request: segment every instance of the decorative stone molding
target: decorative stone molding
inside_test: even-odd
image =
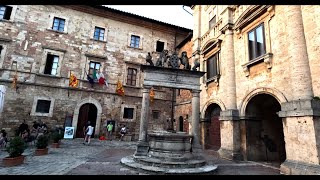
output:
[[[234,26],[234,24],[232,23],[228,23],[220,29],[221,33],[224,34],[227,29],[228,29],[232,30]]]
[[[271,7],[270,9],[271,5],[253,5],[251,6],[243,12],[236,22],[235,21],[234,28],[236,30],[240,30],[247,26],[249,24],[254,20],[256,19],[266,12],[274,12],[272,8]]]
[[[107,59],[107,56],[103,56],[95,54],[87,53],[85,53],[85,56],[94,58],[103,59]]]
[[[55,47],[46,46],[42,46],[43,49],[49,49],[50,50],[64,52],[65,54],[66,50],[67,49],[63,49]]]
[[[282,103],[281,104],[281,110],[278,115],[280,116],[278,117],[291,117],[310,116],[320,116],[320,101],[318,100],[295,100],[297,101],[293,101]]]
[[[221,111],[220,113],[220,117],[219,119],[220,121],[225,120],[239,120],[239,111],[234,109],[227,109],[229,110]]]
[[[242,65],[243,69],[244,73],[245,72],[247,78],[250,74],[250,71],[249,70],[250,66],[254,66],[253,65],[263,61],[267,66],[268,69],[271,69],[272,67],[272,60],[273,54],[271,53],[266,53],[266,54],[252,60],[251,60],[248,62]]]

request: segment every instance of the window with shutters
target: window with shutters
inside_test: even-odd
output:
[[[207,74],[206,72],[207,78],[207,82],[213,81],[217,76],[219,76],[220,72],[219,74],[219,57],[220,51],[216,53],[207,59],[206,62]]]
[[[135,86],[136,86],[137,76],[137,69],[133,68],[128,68],[127,73],[127,78],[126,85]]]

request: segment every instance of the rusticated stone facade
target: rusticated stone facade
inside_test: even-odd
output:
[[[0,21],[0,44],[1,48],[0,71],[0,81],[5,89],[5,93],[2,97],[3,103],[3,110],[0,117],[0,127],[6,129],[10,136],[14,135],[14,130],[20,125],[23,119],[31,126],[33,121],[42,120],[51,128],[65,125],[67,120],[76,130],[75,138],[82,129],[82,124],[86,121],[94,121],[95,129],[95,135],[105,134],[105,124],[110,120],[115,122],[115,132],[116,136],[121,124],[125,124],[133,140],[137,140],[139,135],[140,116],[141,112],[143,73],[140,69],[140,64],[146,64],[146,55],[150,52],[155,63],[159,55],[159,49],[167,49],[171,54],[177,44],[181,42],[191,31],[191,30],[164,23],[150,19],[100,6],[66,6],[44,5],[9,5],[4,7],[8,10],[6,15]],[[150,129],[162,126],[162,119],[172,114],[172,92],[165,88],[155,88],[155,100],[149,109]],[[86,78],[91,64],[103,73],[109,86],[100,85],[96,82],[92,87]],[[69,80],[71,72],[79,79],[79,85],[75,88],[69,87]],[[125,93],[124,97],[116,94],[116,86],[118,80],[122,82]],[[15,73],[18,77],[17,89],[11,87]],[[55,71],[45,73],[48,69],[48,62]],[[40,107],[39,102],[45,103],[46,107]],[[57,58],[50,61],[48,57]]]
[[[191,5],[195,22],[193,33],[193,44],[192,61],[200,60],[200,70],[206,72],[206,76],[201,78],[200,109],[202,124],[201,142],[203,147],[218,151],[221,156],[227,158],[271,162],[277,165],[283,174],[320,174],[319,159],[320,148],[319,143],[320,136],[319,131],[320,102],[319,97],[319,80],[320,70],[317,60],[320,56],[319,45],[320,23],[316,20],[320,17],[319,6],[242,5]],[[217,137],[212,129],[218,116],[220,123],[220,137]],[[175,116],[186,116],[182,113]],[[214,139],[221,139],[220,143]]]

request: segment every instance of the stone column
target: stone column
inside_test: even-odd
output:
[[[141,114],[140,123],[139,138],[135,154],[133,155],[138,156],[146,156],[148,152],[149,146],[147,141],[148,123],[149,105],[149,92],[150,88],[148,87],[144,87],[143,92],[142,99],[142,103]]]
[[[199,125],[200,117],[200,90],[192,90],[192,132],[191,130],[193,137],[192,144],[192,148],[193,152],[200,152],[202,149],[200,143],[200,123]]]
[[[286,146],[286,158],[285,162],[281,164],[280,171],[284,174],[320,174],[319,158],[320,148],[319,143],[320,139],[319,130],[320,105],[319,101],[312,100],[313,96],[312,84],[306,43],[304,31],[302,14],[301,10],[301,6],[297,5],[298,6],[287,6],[286,13],[287,17],[288,41],[289,48],[288,56],[290,61],[291,75],[292,100],[281,104],[281,110],[278,115],[283,118],[283,127]]]
[[[235,160],[239,160],[243,159],[240,150],[240,130],[239,111],[237,110],[236,97],[236,92],[235,69],[234,46],[232,24],[227,24],[224,29],[225,36],[224,40],[225,42],[225,46],[223,50],[223,58],[224,66],[229,67],[226,70],[224,78],[225,78],[224,83],[226,87],[225,100],[224,102],[227,110],[220,112],[220,121],[221,147],[218,152],[219,152],[220,156],[226,158]]]

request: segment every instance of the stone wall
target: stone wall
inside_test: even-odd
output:
[[[126,14],[88,6],[18,5],[13,7],[12,15],[10,20],[1,20],[0,27],[0,43],[4,48],[1,53],[0,66],[0,81],[7,86],[4,107],[0,122],[1,128],[6,128],[11,136],[14,130],[25,118],[30,126],[32,121],[41,119],[51,127],[58,125],[63,125],[66,114],[76,114],[75,107],[85,99],[92,98],[101,108],[99,132],[97,134],[103,133],[103,125],[105,120],[115,117],[117,123],[126,123],[131,134],[138,134],[139,128],[141,103],[143,75],[140,69],[140,64],[146,64],[145,58],[148,52],[152,52],[154,63],[160,54],[155,51],[157,40],[165,42],[165,48],[170,51],[174,50],[175,45],[184,39],[190,31],[185,29],[163,24]],[[101,69],[108,83],[108,87],[96,84],[92,88],[86,78],[89,61],[101,62]],[[51,116],[37,116],[30,114],[31,110],[35,105],[34,101],[35,97],[54,99],[54,108]],[[163,113],[171,112],[171,99],[165,97],[171,92],[165,89],[156,91],[154,108]],[[47,53],[58,54],[60,59],[57,76],[43,74]],[[122,120],[121,108],[125,105],[135,107],[136,115],[134,121]],[[128,67],[137,68],[137,86],[126,85]],[[53,16],[65,19],[65,32],[52,31]],[[105,28],[105,37],[103,41],[93,40],[94,26]],[[141,37],[141,48],[135,48],[129,47],[130,35],[137,35]],[[79,80],[79,86],[74,89],[68,89],[70,70]],[[125,91],[125,97],[119,96],[115,93],[116,83],[119,79],[123,83]],[[17,65],[18,87],[17,91],[11,88],[11,83],[16,70],[15,62]],[[111,112],[116,108],[120,108],[113,116]]]
[[[295,170],[285,167],[293,162],[298,163],[316,164],[318,170],[319,160],[316,156],[319,152],[317,143],[320,137],[318,130],[313,128],[318,124],[319,107],[308,107],[302,100],[300,108],[285,109],[285,103],[305,99],[309,100],[319,95],[319,64],[317,60],[319,56],[320,28],[318,20],[319,14],[319,6],[298,6],[294,7],[280,6],[226,5],[203,5],[201,6],[192,6],[195,20],[193,42],[193,54],[198,54],[199,59],[203,62],[213,54],[220,51],[220,75],[217,81],[207,83],[202,78],[200,107],[202,115],[210,103],[218,104],[221,108],[233,109],[233,96],[236,96],[235,106],[240,115],[235,112],[234,120],[241,119],[240,130],[237,130],[238,123],[234,123],[224,121],[220,122],[222,147],[231,150],[230,154],[240,146],[241,151],[246,159],[258,151],[249,146],[247,137],[253,129],[246,125],[247,105],[254,97],[260,94],[266,94],[277,100],[281,107],[281,111],[290,111],[291,115],[285,114],[284,116],[277,114],[282,118],[285,143],[285,148],[287,159],[282,170],[291,173]],[[266,54],[262,59],[249,62],[248,33],[262,23],[264,27],[264,38]],[[234,51],[235,84],[230,83],[231,63],[231,56]],[[209,21],[216,15],[216,24],[209,30]],[[230,48],[230,36],[233,36],[233,52]],[[240,145],[235,141],[234,136],[240,137]],[[205,70],[205,64],[201,62],[201,69]],[[310,118],[308,114],[309,110],[314,117]],[[218,42],[216,46],[210,47],[214,42]],[[267,126],[264,131],[272,131]],[[250,20],[245,18],[257,15]],[[302,18],[300,23],[300,9]],[[254,156],[258,158],[263,154]],[[230,91],[235,87],[235,92]],[[217,40],[221,40],[220,44]],[[300,174],[296,172],[292,174]]]

